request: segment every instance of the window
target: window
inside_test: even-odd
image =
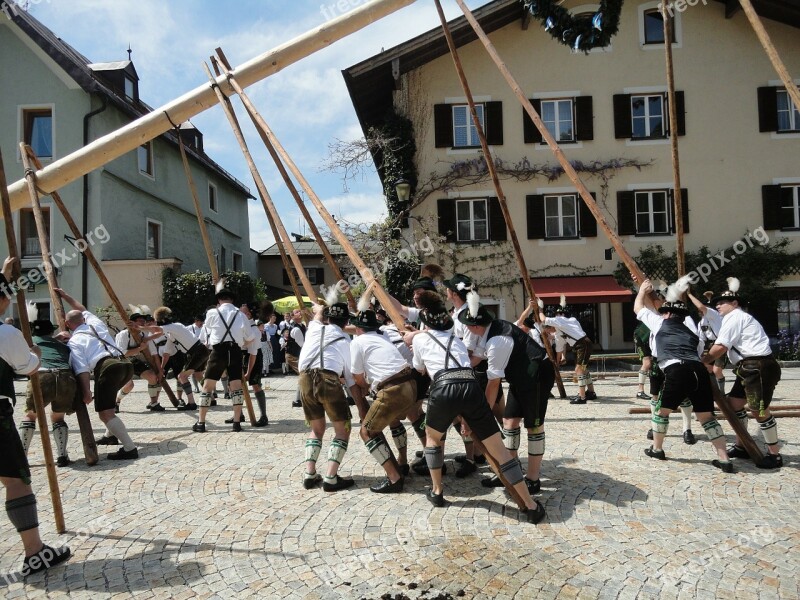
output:
[[[20,211],[20,231],[19,236],[21,248],[20,253],[23,258],[30,257],[38,257],[42,255],[34,214],[32,208],[22,208]],[[48,246],[50,242],[50,208],[47,206],[42,206],[43,218]]]
[[[124,92],[126,97],[130,100],[136,100],[135,93],[135,82],[129,77],[124,77]]]
[[[480,140],[469,109],[468,105],[452,105],[453,125],[453,147],[471,147],[480,146]],[[484,106],[481,104],[476,104],[476,110],[481,127],[484,128]]]
[[[662,12],[657,8],[645,10],[643,14],[643,34],[644,44],[664,44],[664,22]],[[671,42],[675,44],[675,26],[673,20],[672,37]]]
[[[570,194],[568,195],[547,195],[544,197],[545,217],[545,239],[568,238],[578,238],[578,222],[577,199],[575,195]]]
[[[53,124],[52,109],[23,109],[23,141],[32,148],[37,157],[42,158],[52,158],[54,154],[53,151]]]
[[[617,211],[618,235],[672,235],[675,231],[675,202],[673,190],[668,188],[617,192]],[[681,188],[681,203],[683,227],[684,233],[690,233],[689,220],[689,200],[687,188]]]
[[[777,110],[777,114],[778,122],[777,131],[782,132],[800,131],[800,111],[793,103],[786,89],[776,90]]]
[[[669,225],[669,215],[667,201],[667,190],[657,191],[635,192],[636,222],[636,231],[637,235],[648,234],[667,234],[670,232]]]
[[[632,138],[661,138],[666,137],[665,114],[665,99],[663,95],[631,96]]]
[[[319,285],[325,283],[324,272],[324,268],[304,267],[304,271],[311,285]],[[283,285],[289,285],[290,281],[286,270],[283,269]],[[292,268],[292,274],[295,281],[299,281],[299,278],[296,269]]]
[[[778,306],[777,310],[778,330],[788,330],[789,333],[796,334],[800,331],[800,289],[796,288],[783,289],[779,288],[776,292],[778,296]]]
[[[615,138],[620,139],[626,138],[633,140],[656,140],[668,138],[670,134],[669,127],[669,116],[667,94],[663,92],[657,93],[621,94],[613,96],[614,114]],[[677,120],[677,136],[685,136],[685,97],[684,92],[678,90],[675,94],[675,109]]]
[[[552,136],[559,142],[571,142],[575,140],[573,120],[573,101],[570,99],[562,99],[558,100],[541,100],[541,114],[543,122]]]
[[[781,209],[781,222],[783,225],[782,229],[800,229],[800,186],[787,186],[782,188]]]
[[[225,247],[221,246],[220,250],[219,259],[219,265],[218,267],[220,272],[222,272],[226,269],[227,265],[227,251]]]
[[[762,187],[763,228],[767,230],[800,230],[800,183],[785,185],[766,185]]]
[[[233,252],[233,271],[238,272],[242,271],[243,265],[243,259],[242,254],[237,252]]]
[[[152,141],[139,147],[137,152],[138,166],[139,172],[150,177],[154,177],[154,166],[152,145]]]
[[[209,209],[213,212],[218,212],[217,187],[213,184],[209,182],[208,189]]]
[[[479,199],[477,200],[461,200],[456,202],[456,236],[458,241],[488,241],[488,224],[487,203],[485,199]]]
[[[162,240],[161,229],[162,228],[161,223],[147,219],[146,259],[158,259],[162,258],[162,253],[161,244]]]

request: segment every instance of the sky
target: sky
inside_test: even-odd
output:
[[[34,16],[94,63],[126,59],[129,44],[139,79],[140,98],[155,109],[208,81],[201,64],[220,46],[234,67],[364,4],[367,0],[244,0],[233,2],[198,0],[31,0],[29,9]],[[363,136],[340,71],[440,25],[433,1],[419,0],[412,4],[245,90],[331,213],[350,222],[367,223],[385,216],[385,202],[374,166],[366,176],[344,186],[341,175],[323,170],[329,156],[329,145],[336,140],[351,141]],[[192,121],[203,134],[206,153],[256,193],[255,186],[222,109],[217,106],[195,116]],[[252,154],[288,231],[301,233],[307,232],[298,209],[250,123],[243,128]],[[274,242],[260,202],[250,201],[250,247],[260,252]],[[442,1],[448,20],[461,15],[459,7],[451,0]],[[485,4],[486,0],[467,0],[467,5],[472,9]]]

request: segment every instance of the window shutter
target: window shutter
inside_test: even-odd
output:
[[[527,234],[527,239],[543,239],[546,237],[545,222],[544,199],[544,195],[527,195],[526,200]]]
[[[578,194],[579,206],[579,217],[580,237],[584,238],[591,237],[597,237],[597,222],[594,216],[587,206],[585,201]],[[591,193],[592,197],[596,203],[596,193]]]
[[[678,132],[677,132],[678,136],[686,136],[685,115],[685,95],[683,91],[676,91],[675,95],[676,105],[676,115]]]
[[[508,239],[507,234],[507,230],[505,221],[498,198],[494,197],[490,197],[488,200],[489,226],[489,237],[490,241],[505,241]]]
[[[325,275],[324,277],[325,269],[323,268],[316,268],[316,283],[317,285],[324,284],[325,282]]]
[[[615,137],[616,139],[631,138],[632,134],[631,101],[631,95],[625,94],[613,95]]]
[[[782,188],[778,185],[763,185],[762,191],[763,226],[765,230],[777,230],[781,229],[781,196]]]
[[[689,220],[688,191],[686,188],[681,188],[682,211],[683,223],[683,230],[685,234],[690,232]],[[670,209],[672,217],[672,223],[670,229],[671,233],[676,233],[675,216],[675,206],[674,191],[670,189],[670,198],[671,200]]]
[[[617,194],[617,208],[618,230],[618,235],[636,235],[635,199],[635,193],[632,191],[619,191]]]
[[[285,285],[290,285],[290,282],[287,270],[286,269],[282,269],[283,283]]]
[[[575,98],[575,105],[576,121],[575,125],[576,137],[577,141],[584,141],[593,140],[593,101],[592,96],[584,96]]]
[[[448,104],[436,104],[434,110],[435,148],[451,148],[454,142],[453,135],[452,106]]]
[[[534,124],[534,123],[523,107],[523,127],[524,143],[541,143],[543,139],[541,134]],[[537,113],[541,115],[541,101],[536,99],[531,99],[530,101]]]
[[[496,101],[492,102],[486,102],[484,107],[485,115],[485,134],[489,145],[503,145],[503,125],[502,102]]]
[[[456,242],[456,204],[454,200],[444,199],[438,200],[438,226],[439,234],[445,237],[447,242]]]
[[[778,130],[777,99],[777,87],[761,87],[757,89],[758,97],[759,132],[774,132]]]

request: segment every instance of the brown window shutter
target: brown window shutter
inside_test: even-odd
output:
[[[503,125],[502,102],[498,101],[486,102],[484,106],[485,118],[485,132],[488,145],[503,145]]]
[[[778,130],[777,99],[777,87],[761,87],[757,89],[758,97],[759,132],[774,132]]]
[[[635,199],[635,193],[632,191],[619,191],[617,194],[617,207],[618,235],[636,235]]]
[[[523,129],[524,143],[541,143],[543,139],[541,134],[534,124],[533,121],[523,107]],[[530,101],[537,113],[537,114],[541,115],[541,100],[531,99]]]
[[[762,191],[763,226],[765,230],[781,230],[781,196],[782,188],[778,185],[763,185]]]
[[[316,271],[316,281],[317,285],[324,284],[325,282],[325,269],[323,268],[317,268]]]
[[[544,195],[526,195],[527,239],[543,239],[546,237],[545,226]]]
[[[506,223],[500,205],[498,198],[494,197],[488,198],[489,228],[489,241],[506,241],[508,238]]]
[[[437,201],[438,215],[438,230],[440,235],[444,236],[447,242],[457,242],[456,225],[456,204],[454,200],[446,199],[441,199]]]
[[[686,188],[681,188],[682,213],[683,221],[683,229],[684,233],[690,233],[689,218],[688,190]],[[675,208],[674,191],[670,190],[669,194],[670,198],[670,209],[672,217],[672,222],[669,230],[674,233],[676,232],[675,217]]]
[[[434,108],[435,148],[451,148],[453,145],[453,131],[452,106],[448,104],[436,104]]]
[[[586,141],[593,140],[593,103],[592,96],[584,96],[575,98],[575,107],[576,121],[575,125],[576,137],[577,141]]]
[[[580,237],[584,238],[593,237],[597,237],[597,222],[594,216],[586,204],[582,197],[578,194],[579,208],[579,217]],[[591,193],[592,197],[596,203],[596,193]]]
[[[630,139],[632,135],[631,100],[631,95],[625,94],[618,94],[613,96],[615,139]]]
[[[676,116],[677,120],[678,136],[686,136],[685,113],[685,95],[683,91],[676,91],[675,95],[676,97]]]

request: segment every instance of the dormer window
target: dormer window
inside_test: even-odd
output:
[[[139,78],[131,60],[105,63],[96,63],[88,65],[101,82],[111,88],[114,92],[123,97],[130,102],[139,102],[138,85]]]
[[[136,101],[136,82],[130,77],[126,76],[124,79],[124,91],[126,98],[132,101]]]

